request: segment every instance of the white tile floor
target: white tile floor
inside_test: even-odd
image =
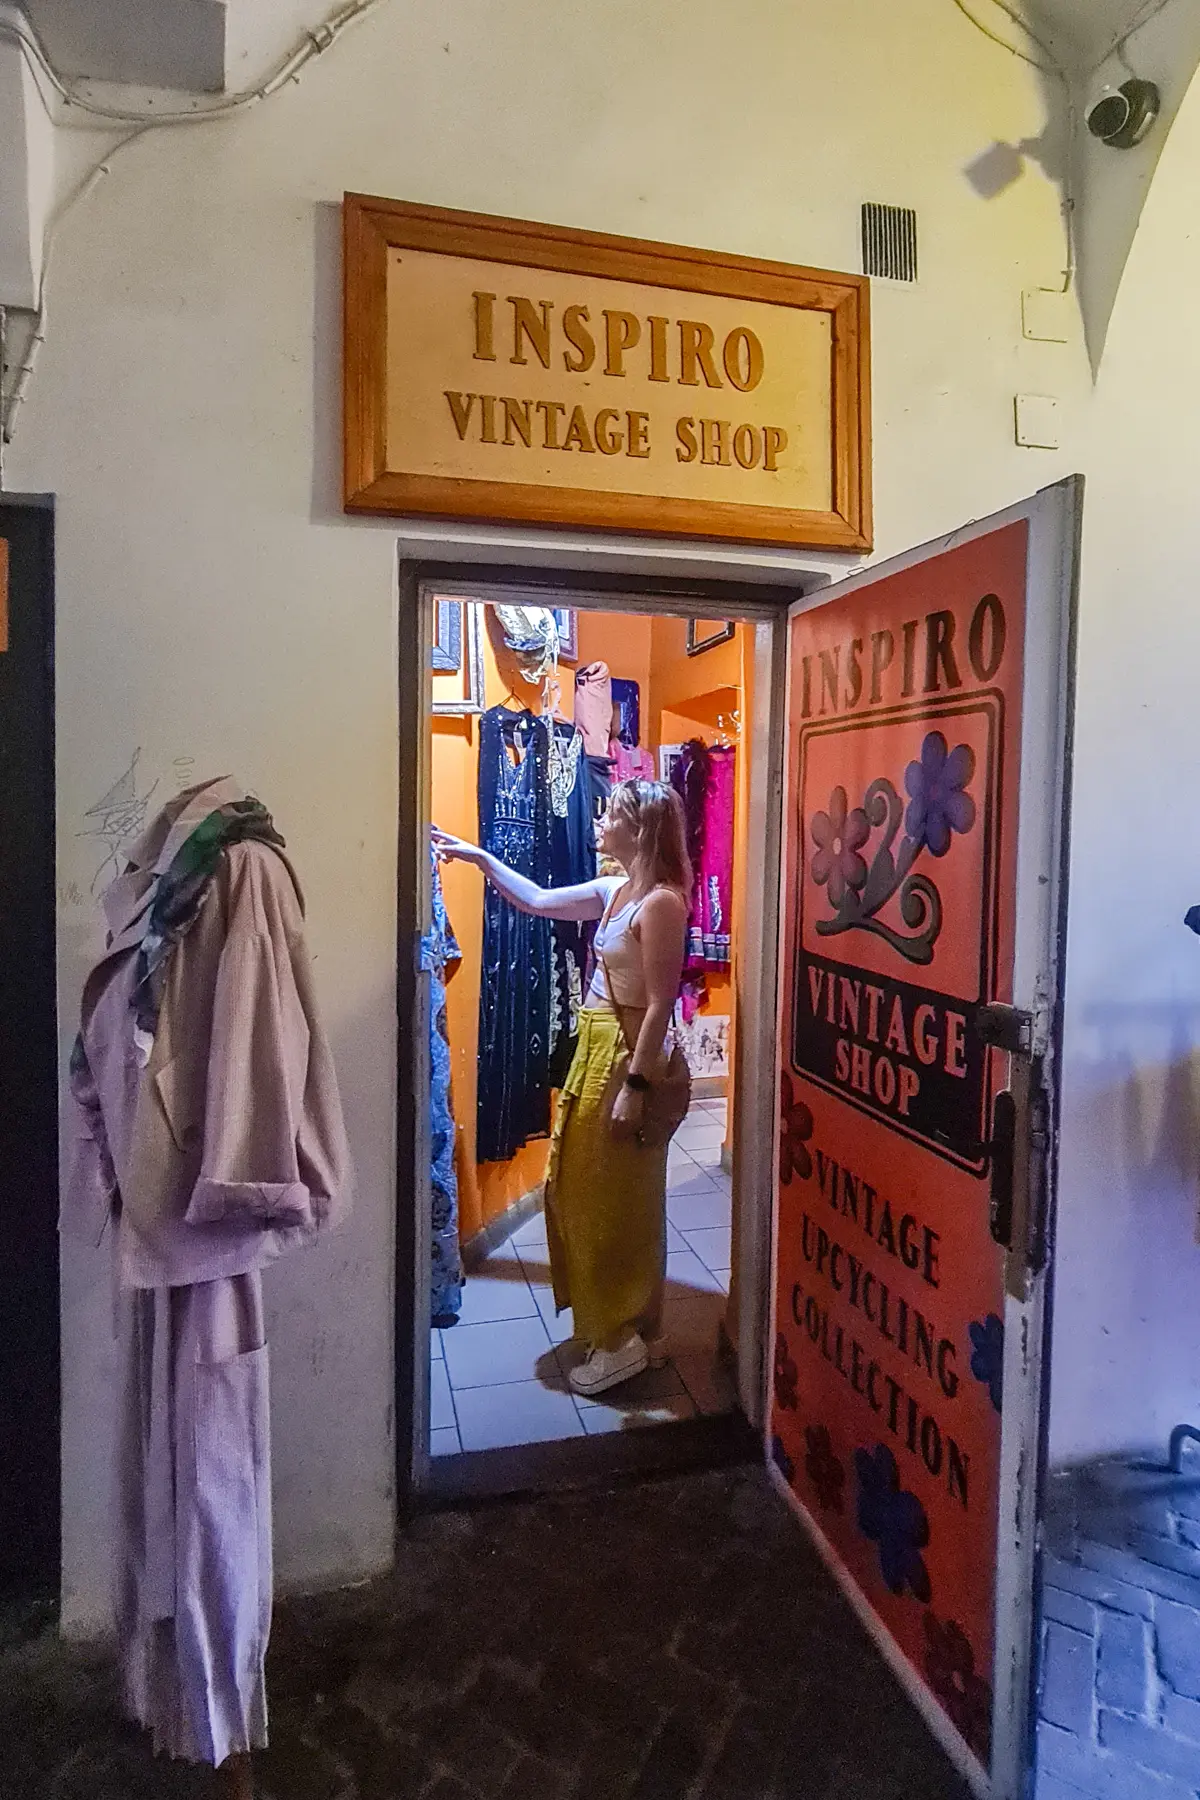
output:
[[[719,1166],[727,1113],[724,1100],[696,1102],[672,1143],[668,1163],[668,1240],[665,1328],[672,1357],[664,1368],[650,1371],[591,1402],[572,1395],[565,1376],[580,1352],[572,1342],[570,1313],[555,1317],[543,1217],[534,1217],[468,1279],[459,1324],[432,1334],[430,1446],[434,1456],[590,1435],[729,1410],[733,1403],[732,1384],[715,1354],[716,1331],[724,1310],[730,1267],[730,1182]]]

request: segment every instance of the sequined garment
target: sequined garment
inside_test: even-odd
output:
[[[485,887],[478,1068],[477,1161],[508,1160],[528,1139],[548,1133],[550,1112],[549,1052],[554,971],[552,922],[520,912],[504,900],[489,883]],[[547,727],[527,709],[517,712],[498,705],[481,715],[478,777],[479,842],[509,867],[544,887],[551,882],[551,810]]]
[[[446,972],[462,958],[447,915],[437,860],[432,858],[431,929],[422,941],[422,965],[430,975],[430,1147],[432,1200],[431,1317],[439,1324],[451,1323],[460,1313],[464,1278],[459,1239],[458,1194],[455,1161],[456,1128],[451,1091],[451,1057],[446,1014]]]
[[[591,771],[580,732],[565,721],[555,721],[550,746],[551,802],[551,886],[562,887],[594,880],[596,873]],[[552,1089],[562,1087],[576,1047],[584,977],[593,929],[591,922],[554,921],[552,931],[554,966],[554,997],[552,1003],[549,1078]]]

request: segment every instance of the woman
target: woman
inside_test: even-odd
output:
[[[440,857],[475,863],[506,901],[529,913],[567,921],[598,920],[595,968],[581,1014],[577,1049],[559,1100],[546,1194],[547,1232],[556,1307],[572,1307],[575,1337],[587,1346],[587,1357],[568,1377],[575,1392],[590,1397],[629,1379],[647,1367],[660,1328],[665,1261],[666,1144],[643,1145],[638,1137],[648,1089],[665,1068],[664,1042],[682,975],[691,882],[682,805],[671,787],[658,781],[637,778],[614,785],[602,827],[601,849],[628,873],[560,889],[541,888],[475,845],[434,829],[433,844]],[[613,1103],[610,1122],[603,1104],[613,1070],[632,1044],[626,1078]]]

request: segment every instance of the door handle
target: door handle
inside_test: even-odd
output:
[[[979,1008],[974,1022],[982,1043],[1008,1056],[1009,1086],[995,1095],[987,1150],[990,1170],[989,1222],[992,1239],[1008,1251],[1006,1281],[1007,1290],[1020,1300],[1027,1297],[1029,1280],[1044,1268],[1047,1257],[1047,1162],[1050,1143],[1050,1099],[1043,1081],[1043,1058],[1033,1052],[1033,1014],[997,1001]]]
[[[992,1119],[992,1134],[988,1144],[990,1167],[990,1232],[994,1241],[1007,1249],[1012,1245],[1014,1163],[1017,1121],[1017,1107],[1014,1094],[1009,1090],[1002,1090],[995,1096]]]

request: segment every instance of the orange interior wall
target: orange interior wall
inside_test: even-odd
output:
[[[560,668],[560,707],[565,717],[574,717],[574,670],[598,659],[607,662],[611,673],[640,683],[641,742],[651,748],[694,735],[715,741],[718,714],[739,707],[746,717],[742,662],[750,630],[740,625],[736,638],[694,658],[686,655],[686,621],[675,618],[580,611],[577,616],[578,661]],[[447,1013],[457,1134],[456,1164],[459,1178],[461,1236],[467,1240],[544,1180],[549,1141],[527,1143],[509,1162],[478,1165],[475,1160],[478,1059],[478,1018],[483,926],[482,875],[463,863],[444,865],[442,877],[448,915],[463,955],[447,986]],[[433,715],[431,770],[432,820],[442,828],[475,841],[478,836],[477,780],[479,745],[479,716]],[[484,706],[499,704],[511,690],[537,710],[539,690],[521,680],[483,631]],[[745,816],[742,775],[739,767],[735,829],[734,963]],[[709,1012],[733,1015],[733,996],[728,978],[709,976]],[[462,694],[461,676],[434,674],[434,699]]]

